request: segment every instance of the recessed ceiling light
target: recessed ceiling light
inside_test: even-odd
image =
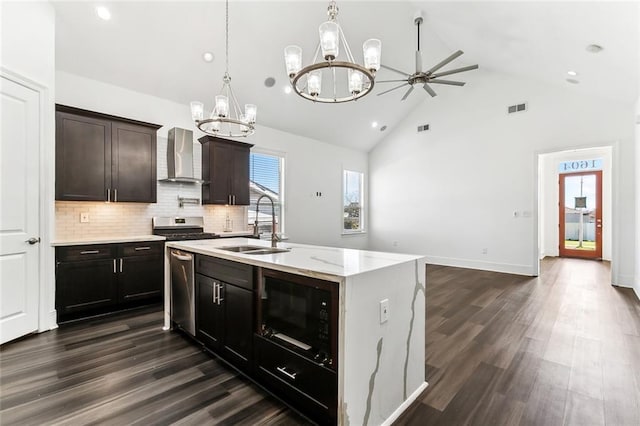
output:
[[[264,82],[264,85],[267,87],[272,87],[274,86],[276,82],[275,78],[271,77],[267,77]]]
[[[602,46],[595,44],[591,44],[587,46],[586,45],[586,50],[591,53],[597,53],[601,52],[604,48]]]
[[[570,78],[567,78],[566,81],[572,84],[578,84],[580,83],[579,80]]]
[[[96,8],[96,12],[99,18],[100,18],[106,21],[111,19],[111,14],[109,10],[105,7],[103,6],[99,6],[97,7]]]
[[[374,121],[371,123],[371,127],[374,128],[376,128],[378,126],[378,122]]]
[[[206,62],[212,62],[214,59],[214,54],[210,52],[204,52],[202,56],[203,60]]]
[[[567,74],[570,76],[574,76],[574,77],[578,75],[579,74],[575,71],[571,70],[566,72],[568,73]]]
[[[292,89],[291,86],[288,85],[284,87],[284,92],[285,94],[289,94],[292,93]]]

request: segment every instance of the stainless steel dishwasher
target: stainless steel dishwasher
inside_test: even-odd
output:
[[[195,298],[194,275],[194,255],[172,248],[170,265],[171,273],[171,320],[180,328],[195,337]]]

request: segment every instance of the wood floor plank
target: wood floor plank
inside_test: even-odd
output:
[[[556,258],[542,260],[540,277],[529,277],[432,265],[427,266],[425,354],[427,389],[395,423],[402,425],[578,425],[640,425],[640,303],[632,290],[610,286],[610,265],[606,262]],[[175,424],[179,425],[212,424],[306,425],[308,421],[178,333],[162,331],[163,313],[156,308],[67,324],[54,331],[31,336],[0,346],[0,423],[4,425]]]

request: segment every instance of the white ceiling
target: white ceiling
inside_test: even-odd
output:
[[[567,70],[576,70],[581,83],[572,89],[616,100],[634,103],[638,93],[638,4],[634,2],[466,2],[352,1],[340,0],[339,20],[356,59],[361,60],[361,43],[368,38],[380,38],[383,44],[382,63],[401,70],[413,71],[416,40],[413,18],[417,11],[423,11],[425,22],[421,29],[421,48],[426,69],[459,48],[466,53],[442,70],[478,63],[481,70],[456,75],[455,79],[476,85],[476,73],[496,71],[567,87]],[[215,94],[220,90],[224,68],[224,2],[117,1],[100,3],[109,7],[113,17],[108,23],[97,18],[94,1],[53,1],[56,12],[56,68],[61,70],[186,104],[193,100],[201,100],[210,109]],[[391,128],[421,102],[429,102],[430,97],[423,90],[415,90],[406,101],[400,102],[404,89],[381,96],[374,95],[392,87],[392,83],[375,85],[374,92],[356,102],[336,105],[315,104],[282,90],[288,83],[283,61],[283,47],[289,44],[300,44],[308,61],[317,46],[317,26],[325,20],[327,1],[232,1],[230,5],[230,71],[233,89],[240,103],[257,103],[259,124],[332,143],[368,151],[385,135],[370,125],[374,120]],[[440,97],[466,88],[432,85]],[[599,54],[588,53],[584,48],[593,42],[606,48]],[[376,80],[397,79],[398,75],[381,69]],[[215,60],[210,64],[201,60],[204,51],[214,52]],[[269,89],[263,84],[266,77],[275,77],[276,85]]]

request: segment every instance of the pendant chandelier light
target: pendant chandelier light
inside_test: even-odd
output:
[[[321,24],[319,28],[319,41],[312,64],[302,67],[302,49],[298,46],[292,45],[286,47],[284,52],[286,69],[293,89],[296,93],[304,98],[315,102],[330,103],[339,103],[357,100],[373,90],[375,74],[380,67],[381,43],[379,39],[369,39],[363,43],[364,66],[357,64],[352,54],[341,27],[337,22],[338,8],[335,1],[331,1],[328,10],[329,20]],[[343,49],[347,60],[338,60],[341,40]],[[326,82],[324,94],[322,88],[323,80],[331,79],[328,91]],[[322,55],[319,62],[319,53]]]
[[[241,109],[231,87],[231,78],[229,74],[229,5],[227,0],[225,5],[226,9],[226,66],[223,78],[223,85],[219,95],[215,95],[215,103],[213,111],[208,119],[204,119],[204,106],[202,102],[196,101],[191,102],[191,110],[192,118],[200,130],[205,133],[214,136],[245,137],[251,135],[255,132],[255,126],[257,110],[257,106],[253,104],[245,104],[244,113]]]

